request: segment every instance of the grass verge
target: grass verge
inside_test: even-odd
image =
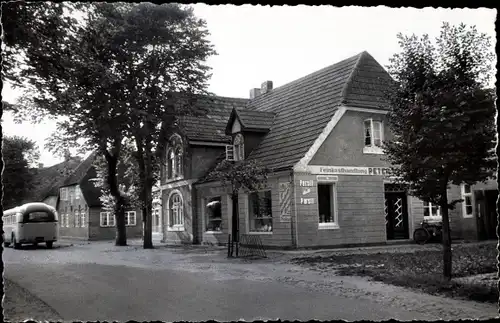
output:
[[[294,258],[293,263],[315,267],[319,265],[326,270],[335,270],[339,275],[358,276],[368,276],[375,280],[400,286],[421,290],[427,293],[467,299],[484,302],[497,302],[499,297],[498,289],[494,281],[483,282],[469,279],[461,279],[465,277],[497,272],[496,256],[497,252],[495,244],[462,244],[453,246],[453,278],[450,282],[442,278],[442,251],[418,251],[403,253],[380,253],[348,255],[334,255]]]

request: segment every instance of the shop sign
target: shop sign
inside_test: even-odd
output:
[[[284,183],[279,183],[279,192],[280,214],[280,222],[290,222],[291,218],[291,185],[288,181]]]
[[[314,200],[316,199],[312,198],[301,198],[300,201],[301,204],[307,205],[314,204]]]
[[[303,187],[313,187],[314,185],[314,180],[300,180],[299,183],[300,186]]]
[[[334,176],[318,175],[317,177],[317,181],[320,182],[337,182],[338,180],[338,176]]]
[[[391,169],[388,167],[362,167],[340,166],[319,166],[313,165],[315,166],[308,166],[312,174],[317,174],[324,175],[322,174],[343,175],[353,175],[376,176],[387,176],[391,175]]]

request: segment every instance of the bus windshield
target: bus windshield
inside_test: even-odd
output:
[[[45,222],[54,222],[55,218],[54,213],[50,212],[42,211],[37,211],[35,212],[27,212],[24,214],[23,221],[24,223]]]

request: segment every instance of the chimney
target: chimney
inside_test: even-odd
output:
[[[38,168],[43,168],[44,166],[44,164],[42,163],[38,163]]]
[[[261,94],[261,89],[257,88],[254,88],[250,90],[250,99],[253,99],[257,97]]]
[[[65,161],[69,161],[71,158],[71,154],[69,150],[70,149],[66,149],[64,152],[64,159]]]
[[[273,85],[272,81],[266,81],[262,83],[261,88],[261,94],[264,94],[271,91],[273,89]]]

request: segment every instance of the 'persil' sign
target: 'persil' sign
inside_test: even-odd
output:
[[[391,174],[390,168],[386,167],[361,167],[339,166],[309,166],[309,170],[310,170],[312,174],[324,175],[328,174],[337,175],[355,175],[378,176],[390,176]]]

